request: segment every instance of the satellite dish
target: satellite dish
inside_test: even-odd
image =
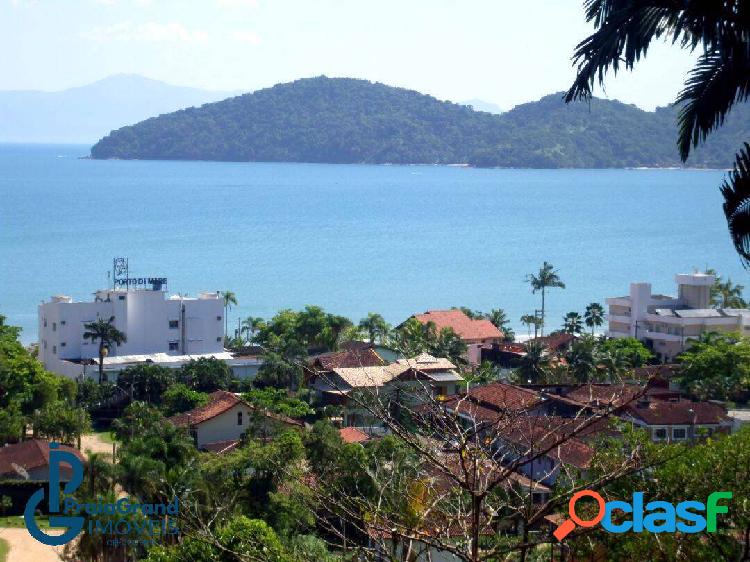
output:
[[[29,480],[30,477],[26,469],[19,465],[13,462],[11,462],[11,466],[15,472],[25,480]]]

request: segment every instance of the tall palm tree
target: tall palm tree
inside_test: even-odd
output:
[[[565,284],[562,282],[553,265],[545,261],[539,271],[537,275],[532,274],[528,274],[526,278],[527,282],[531,285],[533,294],[540,290],[542,299],[541,308],[541,334],[543,337],[545,316],[545,293],[547,288],[565,288]]]
[[[530,337],[531,333],[531,326],[534,325],[535,335],[541,324],[541,318],[536,315],[532,315],[526,314],[528,315],[524,315],[520,318],[520,322],[527,326],[528,334]]]
[[[115,317],[111,316],[108,320],[98,319],[94,322],[84,324],[85,331],[82,338],[91,340],[92,342],[98,340],[99,344],[98,350],[99,362],[99,383],[106,382],[106,376],[103,369],[103,360],[105,355],[113,345],[120,345],[127,341],[126,335],[114,326]]]
[[[568,334],[579,334],[582,332],[583,328],[582,320],[580,314],[576,312],[569,312],[563,317],[564,322],[563,331]]]
[[[258,317],[250,317],[243,319],[241,323],[240,334],[247,334],[247,343],[251,342],[254,337],[255,333],[265,324],[265,319]]]
[[[228,334],[228,311],[231,310],[232,305],[238,306],[238,301],[236,295],[233,291],[227,290],[222,292],[223,297],[225,324],[225,338]]]
[[[574,55],[577,72],[575,81],[565,96],[565,102],[591,98],[593,85],[597,82],[603,86],[608,69],[616,73],[622,65],[630,71],[644,57],[653,41],[666,38],[690,51],[700,50],[700,54],[675,102],[679,107],[679,128],[677,144],[681,159],[686,161],[692,149],[705,140],[709,134],[723,124],[726,116],[735,103],[746,101],[750,95],[750,4],[745,0],[699,1],[631,0],[585,0],[586,19],[594,24],[596,31],[577,45]],[[744,143],[736,155],[734,168],[725,179],[721,187],[724,203],[723,208],[734,245],[745,266],[750,267],[750,144]]]
[[[605,313],[603,306],[600,304],[595,302],[589,304],[586,308],[584,316],[586,325],[591,328],[591,334],[594,335],[595,328],[599,327],[604,323]]]

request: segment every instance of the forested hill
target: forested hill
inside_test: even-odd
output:
[[[560,94],[554,94],[499,115],[480,112],[413,91],[355,79],[319,77],[299,80],[218,102],[166,114],[114,131],[91,148],[92,158],[359,163],[403,163],[426,164],[468,163],[479,166],[529,167],[599,167],[680,166],[676,145],[676,110],[666,107],[650,113],[619,102],[595,99],[591,103],[563,104]],[[730,114],[725,127],[687,163],[692,166],[730,167],[735,150],[750,137],[750,110],[745,103]]]

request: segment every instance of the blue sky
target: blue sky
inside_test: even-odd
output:
[[[218,90],[251,90],[302,77],[320,75],[358,77],[411,88],[456,102],[477,97],[506,108],[567,88],[575,74],[569,61],[575,44],[592,31],[583,16],[582,2],[574,0],[291,0],[0,0],[1,89],[31,89],[54,90],[85,84],[114,73],[134,73],[176,84]],[[604,97],[619,99],[647,109],[673,101],[695,56],[662,43],[654,47],[636,72],[610,79]]]

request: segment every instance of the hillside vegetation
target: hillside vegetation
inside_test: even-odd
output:
[[[353,163],[447,164],[460,163],[483,166],[553,168],[558,167],[598,167],[679,166],[674,108],[661,108],[652,113],[620,102],[596,99],[589,104],[563,104],[561,94],[553,94],[498,115],[474,111],[471,107],[442,101],[414,91],[356,79],[318,77],[285,84],[217,102],[162,115],[116,130],[92,147],[92,158]],[[730,167],[735,149],[750,136],[750,111],[745,104],[732,111],[725,126],[691,157],[688,166]]]

